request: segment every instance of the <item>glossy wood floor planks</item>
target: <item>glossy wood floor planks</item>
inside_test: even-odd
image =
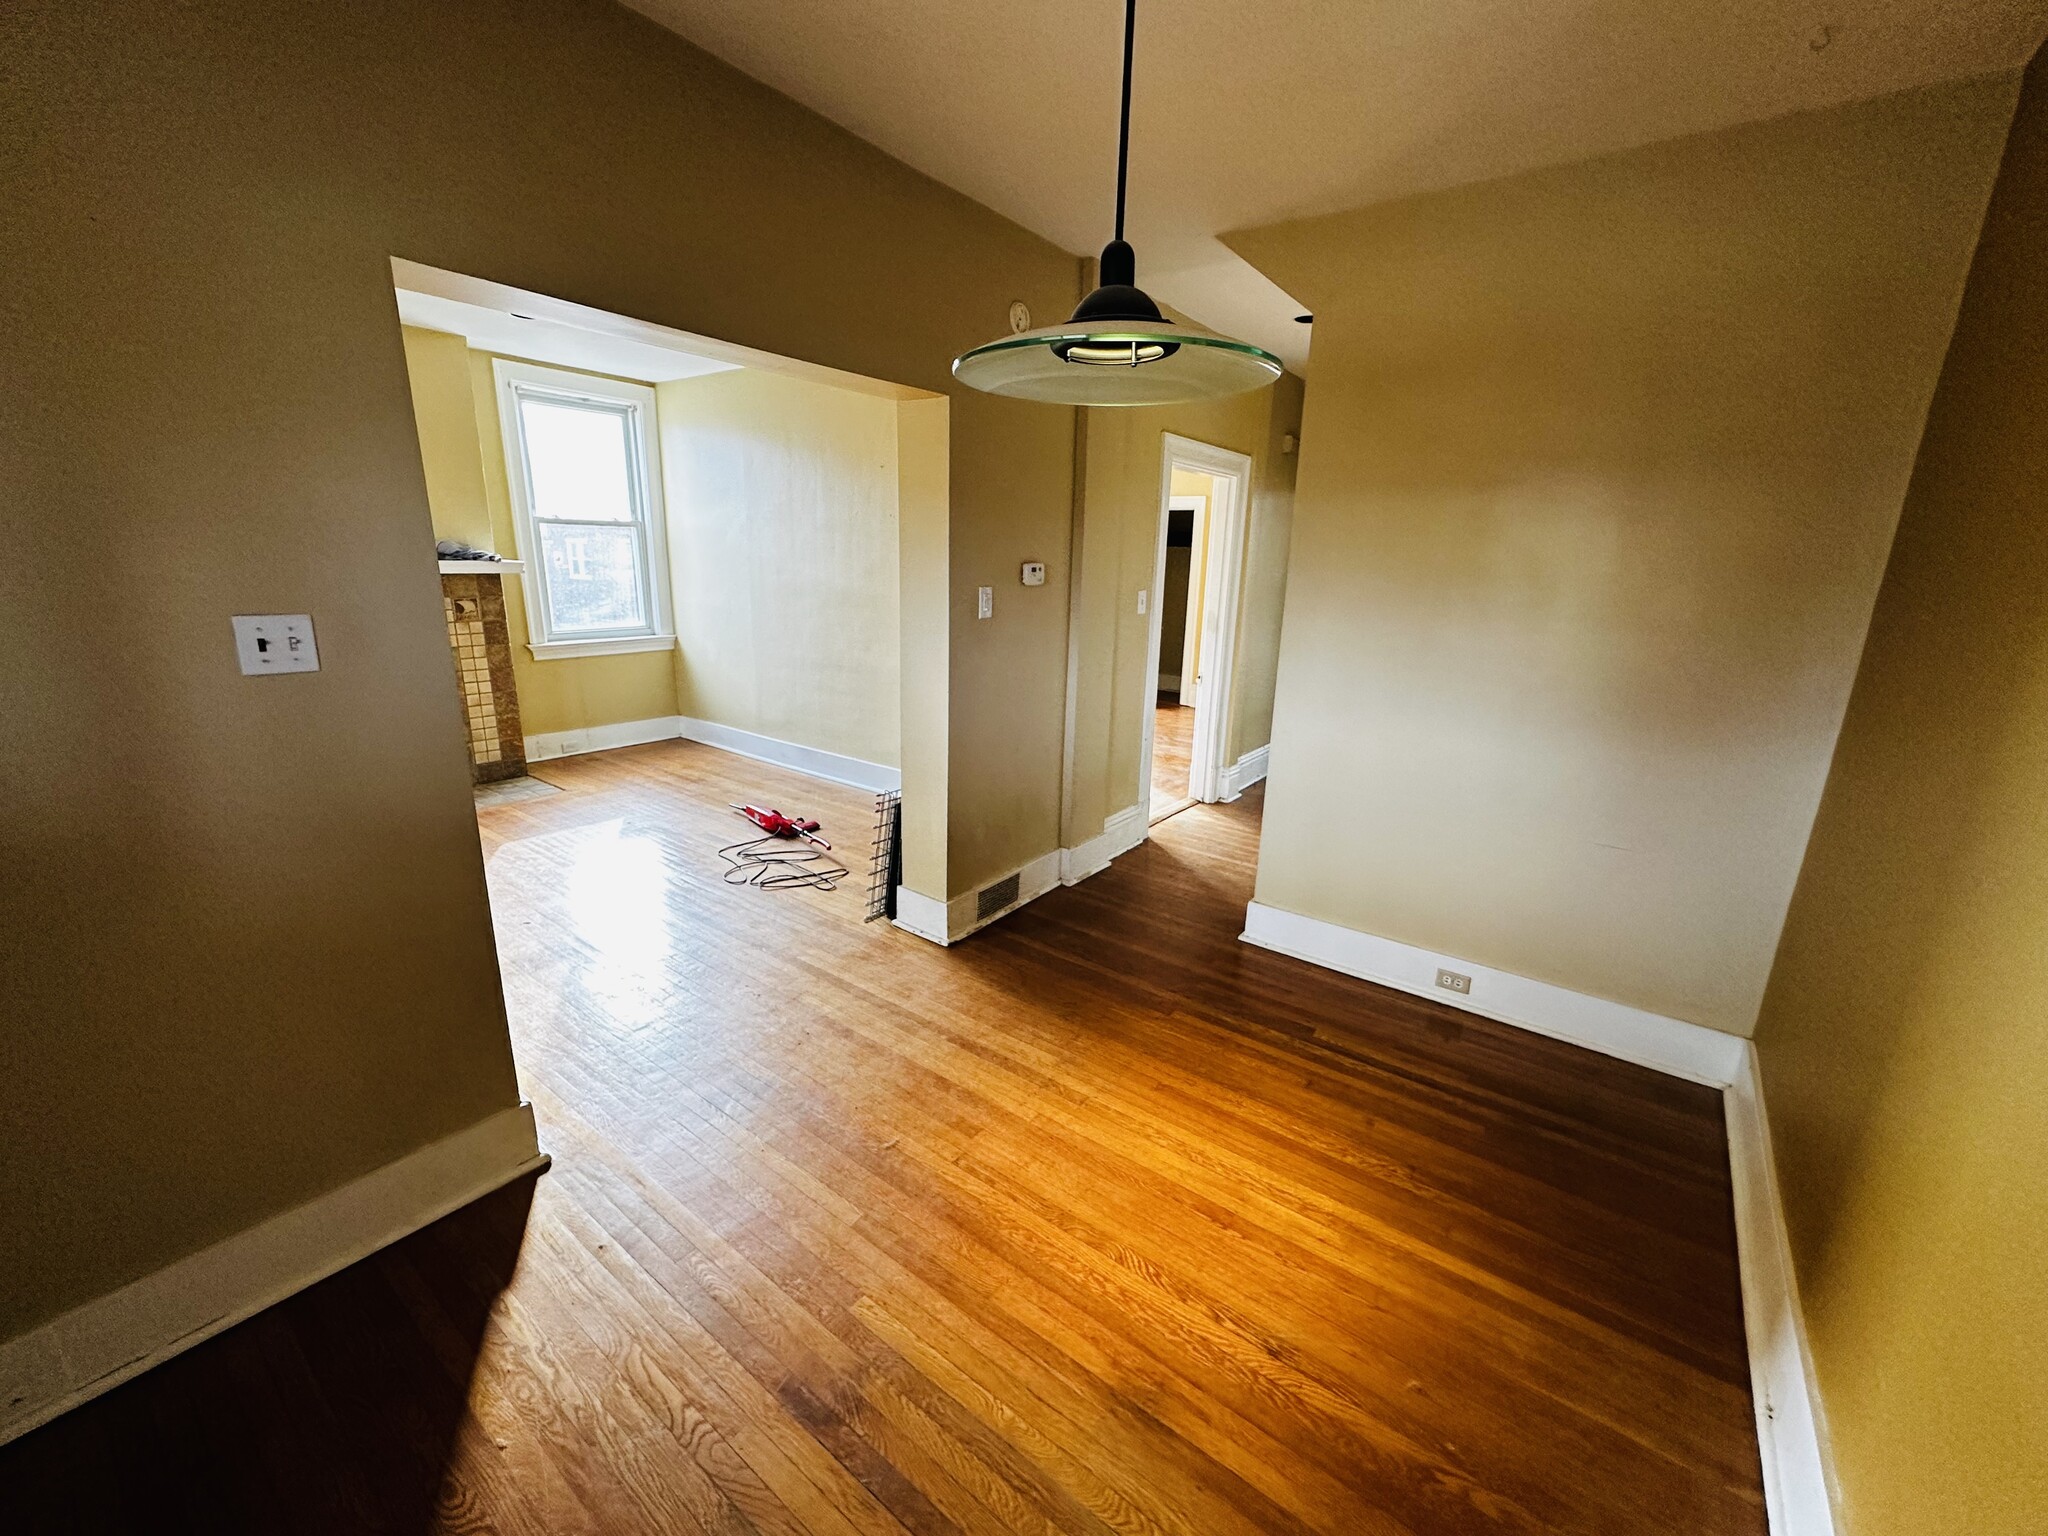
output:
[[[725,803],[744,799],[816,816],[859,866],[869,797],[690,744],[661,744],[542,765],[564,792],[480,812],[516,1049],[555,1169],[447,1220],[0,1451],[0,1531],[959,1533],[1228,1534],[1763,1532],[1718,1095],[1237,943],[1256,850],[1260,795],[1180,813],[1102,876],[1051,894],[950,951],[862,919],[859,890],[765,892],[723,885],[715,849],[746,834]]]
[[[1190,797],[1193,735],[1196,711],[1192,705],[1161,704],[1156,707],[1151,777],[1153,814],[1158,814]]]

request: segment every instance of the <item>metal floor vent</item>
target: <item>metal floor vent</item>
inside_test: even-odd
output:
[[[984,921],[1004,911],[1017,903],[1020,893],[1020,873],[1014,873],[1001,880],[981,889],[977,894],[976,921]]]

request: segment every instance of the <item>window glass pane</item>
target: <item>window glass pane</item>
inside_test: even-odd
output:
[[[536,518],[626,522],[633,520],[627,413],[525,396],[520,397],[519,408]]]
[[[539,525],[551,630],[556,636],[650,627],[636,570],[638,538],[631,528],[543,524]]]

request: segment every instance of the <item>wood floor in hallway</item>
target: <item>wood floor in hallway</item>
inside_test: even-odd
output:
[[[1103,874],[1041,900],[949,951],[861,918],[859,890],[765,892],[722,884],[715,849],[745,831],[725,802],[751,799],[818,816],[858,869],[870,814],[868,797],[678,742],[540,765],[564,792],[480,812],[517,1055],[555,1166],[545,1177],[484,1200],[0,1451],[0,1530],[948,1534],[1762,1533],[1764,1527],[1717,1094],[1239,944],[1263,792],[1181,813]]]
[[[1193,734],[1196,711],[1193,707],[1162,702],[1156,706],[1151,776],[1152,790],[1151,815],[1157,817],[1190,799]]]

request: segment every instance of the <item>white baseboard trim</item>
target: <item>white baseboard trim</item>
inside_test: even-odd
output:
[[[587,727],[579,730],[525,736],[526,759],[531,762],[674,739],[689,740],[831,781],[876,792],[901,789],[900,769],[692,717],[673,715]]]
[[[1226,768],[1221,777],[1222,799],[1226,802],[1235,800],[1248,788],[1264,779],[1267,774],[1270,744],[1252,749]]]
[[[875,792],[901,790],[900,769],[695,718],[676,717],[679,737],[828,780]]]
[[[639,720],[596,725],[576,730],[529,735],[524,738],[526,760],[530,763],[678,738],[681,734],[682,716],[665,716]]]
[[[1014,871],[1019,881],[1018,895],[1014,901],[984,917],[978,915],[979,891],[999,881],[986,881],[982,887],[951,899],[947,906],[949,943],[957,942],[984,927],[1017,910],[1060,884],[1061,850],[1050,850]]]
[[[530,1107],[521,1103],[70,1311],[0,1346],[0,1445],[11,1440],[519,1177],[545,1166]]]
[[[1249,903],[1243,937],[1246,942],[1709,1086],[1724,1088],[1735,1080],[1748,1042],[1734,1035],[1646,1011],[1254,902]],[[1439,967],[1471,976],[1470,995],[1453,994],[1435,985]]]
[[[1752,1374],[1752,1389],[1771,1536],[1836,1536],[1835,1503],[1823,1418],[1793,1266],[1754,1046],[1744,1041],[1738,1071],[1724,1093],[1745,1320]]]
[[[893,922],[897,927],[942,946],[950,942],[948,927],[948,903],[899,885],[896,891],[896,912]]]
[[[1102,832],[1075,848],[1051,850],[1013,871],[1019,878],[1019,895],[1014,902],[984,918],[977,916],[979,890],[997,882],[990,881],[945,903],[898,886],[896,926],[937,943],[951,945],[1060,885],[1071,886],[1107,868],[1115,857],[1144,842],[1149,834],[1145,807],[1142,803],[1117,812],[1108,819]]]
[[[1105,823],[1103,831],[1074,848],[1060,849],[1058,876],[1060,884],[1072,886],[1108,867],[1114,858],[1144,842],[1148,836],[1147,807],[1143,802],[1115,813]]]

